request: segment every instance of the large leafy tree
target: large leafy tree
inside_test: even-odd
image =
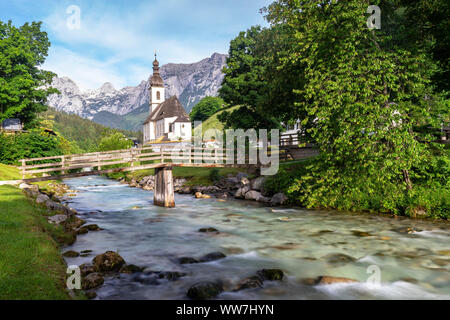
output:
[[[46,110],[46,102],[48,94],[58,92],[48,86],[51,82],[54,74],[40,68],[44,62],[47,55],[50,44],[46,33],[41,30],[41,23],[34,22],[25,24],[20,27],[13,26],[11,21],[4,23],[0,21],[0,122],[9,118],[20,118],[26,127],[32,127],[35,123],[36,115]]]
[[[214,114],[225,106],[225,102],[221,98],[217,97],[209,97],[209,96],[202,99],[199,103],[195,105],[190,113],[190,117],[192,121],[205,121]]]
[[[262,34],[268,31],[258,26],[253,26],[245,32],[241,32],[230,44],[229,55],[227,59],[227,65],[224,69],[225,76],[220,90],[219,95],[228,105],[240,105],[241,107],[231,112],[226,111],[219,115],[219,120],[224,123],[225,128],[239,128],[243,129],[256,128],[272,128],[277,126],[277,120],[270,113],[263,110],[261,102],[267,89],[267,82],[264,76],[265,72],[265,62],[263,57],[260,53],[260,47]]]
[[[412,189],[410,170],[426,153],[425,145],[418,142],[418,136],[412,129],[414,124],[421,122],[430,117],[431,76],[435,66],[420,48],[413,49],[403,46],[393,31],[398,30],[395,21],[400,21],[393,1],[370,1],[382,8],[385,29],[369,30],[366,25],[368,2],[359,0],[335,1],[312,1],[278,0],[267,8],[268,19],[273,25],[286,24],[293,29],[293,45],[288,59],[283,60],[286,67],[300,65],[304,68],[304,82],[295,92],[299,95],[295,104],[299,113],[304,111],[307,115],[302,125],[314,124],[307,129],[321,150],[322,157],[316,168],[319,172],[311,177],[315,182],[305,189],[310,206],[320,202],[320,198],[327,196],[329,205],[333,207],[333,197],[337,200],[341,195],[356,192],[356,186],[361,184],[363,179],[366,192],[372,192],[386,184],[403,182],[404,190]],[[422,141],[428,137],[419,137]]]

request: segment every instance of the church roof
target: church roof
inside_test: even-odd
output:
[[[166,118],[177,117],[176,122],[190,122],[190,119],[180,102],[176,96],[173,96],[168,99],[159,105],[150,115],[143,124],[153,121],[157,121]],[[177,121],[180,119],[186,121]]]

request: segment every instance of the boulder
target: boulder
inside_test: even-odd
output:
[[[104,279],[102,275],[99,273],[91,273],[82,279],[82,286],[83,290],[88,290],[96,288],[100,286],[104,283]]]
[[[260,288],[263,286],[263,282],[261,278],[258,276],[253,276],[242,280],[233,291],[238,291],[246,289],[259,288]]]
[[[74,230],[80,227],[87,222],[82,219],[81,219],[76,216],[72,216],[64,222],[62,224],[66,230]]]
[[[221,283],[215,282],[201,282],[196,284],[195,284],[188,290],[187,295],[189,298],[197,300],[203,300],[210,299],[214,298],[224,291],[224,290]]]
[[[250,182],[248,178],[244,177],[242,178],[241,178],[239,182],[240,182],[240,185],[244,187],[245,186],[249,186],[250,188]]]
[[[66,221],[69,217],[66,215],[59,214],[47,218],[47,219],[49,223],[58,225]]]
[[[181,264],[191,264],[198,263],[200,262],[196,259],[191,257],[182,257],[178,259],[178,262]]]
[[[200,262],[208,262],[217,260],[222,259],[226,257],[226,255],[221,252],[213,252],[204,256],[199,259]]]
[[[76,252],[77,251],[73,251],[69,250],[71,251],[67,251],[62,254],[65,258],[66,257],[72,258],[80,256],[80,253]]]
[[[257,191],[251,190],[252,191],[248,191],[245,195],[245,199],[248,200],[259,201],[257,200],[261,197],[261,193]]]
[[[195,194],[195,198],[200,199],[198,198],[202,198],[203,194],[200,192],[196,192]]]
[[[91,300],[92,299],[96,298],[97,297],[97,293],[95,291],[89,290],[91,291],[86,291],[85,294],[86,298]]]
[[[26,188],[24,189],[23,190],[27,196],[33,198],[37,198],[40,194],[38,187],[37,189],[33,188]]]
[[[79,234],[85,234],[89,232],[87,231],[100,231],[102,230],[99,226],[95,224],[90,224],[92,225],[87,225],[80,228],[77,232]]]
[[[131,274],[135,273],[142,272],[144,268],[136,266],[136,265],[131,264],[129,265],[125,265],[120,268],[119,272],[122,273]]]
[[[39,204],[43,204],[50,200],[50,199],[47,195],[43,194],[39,194],[36,199],[36,203]]]
[[[274,206],[282,205],[286,203],[288,199],[283,193],[276,193],[271,199],[270,203]]]
[[[265,178],[266,177],[258,177],[258,178],[251,180],[251,188],[252,190],[261,191]]]
[[[207,227],[205,228],[201,228],[197,231],[199,232],[204,233],[219,233],[219,231],[215,228],[211,227]]]
[[[95,266],[88,264],[83,264],[79,266],[80,270],[81,276],[84,277],[92,273],[93,273],[97,272],[97,268]]]
[[[271,202],[271,198],[270,197],[266,197],[261,195],[257,200],[259,202],[269,204]]]
[[[181,194],[191,194],[191,192],[192,192],[190,187],[182,187],[178,192]]]
[[[117,253],[112,251],[108,251],[103,254],[101,254],[97,256],[93,259],[93,263],[100,272],[118,272],[125,263],[125,260]]]
[[[243,199],[245,198],[245,194],[250,190],[248,186],[246,186],[241,188],[240,188],[236,191],[235,196],[235,198],[239,199]]]
[[[284,275],[283,271],[279,269],[262,269],[257,272],[258,276],[260,276],[263,280],[276,281],[280,281],[283,279]]]

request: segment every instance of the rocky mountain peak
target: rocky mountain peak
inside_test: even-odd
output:
[[[138,86],[131,86],[116,90],[112,84],[108,82],[104,84],[98,89],[82,92],[74,81],[66,77],[54,77],[52,85],[62,93],[49,96],[48,105],[58,110],[76,114],[83,117],[108,125],[108,120],[98,118],[106,113],[112,116],[124,116],[138,109],[146,109],[149,104],[149,80],[142,80]],[[189,114],[194,105],[206,96],[216,96],[224,77],[222,70],[225,65],[227,55],[215,53],[210,57],[196,63],[184,64],[175,64],[171,63],[161,66],[160,72],[165,84],[167,97],[176,95]],[[153,71],[149,70],[149,77]]]

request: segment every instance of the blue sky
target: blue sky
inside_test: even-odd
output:
[[[229,43],[237,34],[253,25],[266,25],[263,16],[259,13],[259,9],[269,4],[272,0],[81,0],[0,0],[0,21],[12,20],[16,26],[28,21],[43,21],[43,29],[48,33],[52,45],[44,68],[60,75],[72,78],[83,89],[99,88],[104,82],[110,82],[117,88],[128,86],[135,86],[150,75],[154,52],[157,51],[160,63],[192,63],[208,57],[215,52],[228,53]],[[69,7],[74,5],[80,8],[80,29],[68,28],[67,22],[73,22],[74,11],[68,11]]]

